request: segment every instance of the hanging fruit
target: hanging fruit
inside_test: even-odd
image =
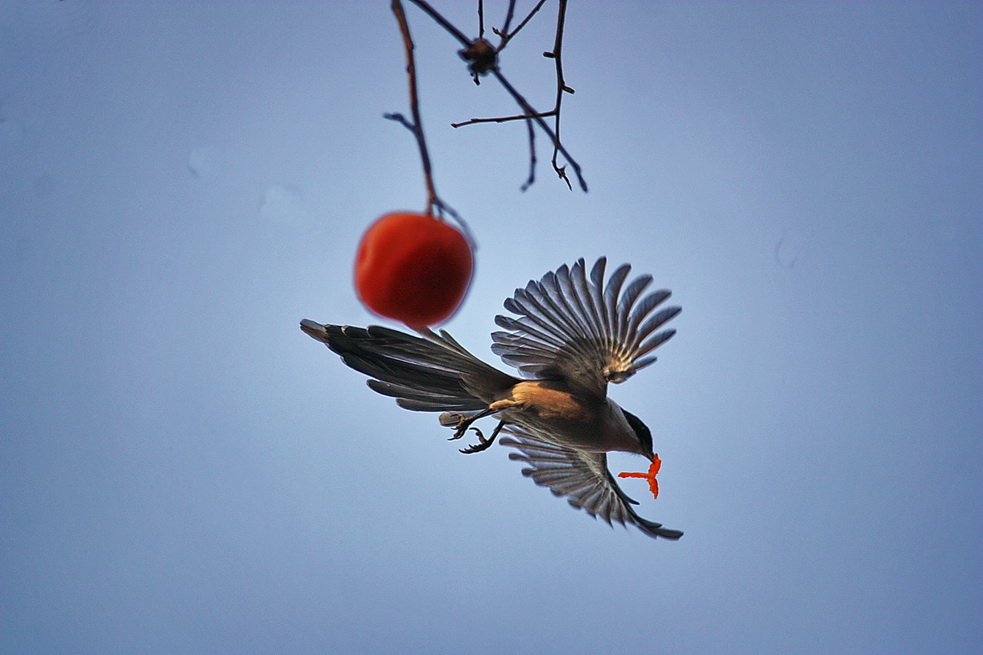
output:
[[[449,318],[458,308],[469,286],[473,268],[472,250],[466,238],[458,229],[435,217],[416,213],[401,212],[384,215],[368,228],[361,241],[355,264],[355,287],[361,302],[375,314],[400,321],[412,328],[421,328],[437,324]]]

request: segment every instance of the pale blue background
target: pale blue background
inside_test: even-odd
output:
[[[440,191],[469,220],[480,244],[473,290],[449,330],[487,359],[492,318],[512,289],[567,261],[603,254],[654,274],[684,308],[659,362],[613,394],[650,425],[664,463],[660,500],[646,499],[644,481],[625,481],[646,516],[687,532],[676,544],[594,522],[523,478],[503,448],[462,457],[432,416],[401,411],[296,327],[300,318],[358,324],[374,320],[357,304],[350,283],[353,252],[364,226],[387,210],[424,208],[420,171],[411,135],[380,115],[407,109],[401,44],[387,3],[1,1],[0,18],[0,653],[983,653],[983,447],[983,229],[983,12],[979,3],[571,3],[566,34],[564,140],[583,165],[591,193],[569,192],[542,163],[535,187],[519,193],[528,162],[521,124],[449,129],[450,121],[516,111],[493,81],[474,87],[448,36],[407,6],[417,40],[423,108]],[[502,69],[544,109],[552,100],[551,19],[545,14],[507,49]],[[476,32],[475,2],[437,2],[468,33]],[[504,2],[489,2],[489,24],[500,24]],[[614,470],[640,470],[641,460],[624,457]]]

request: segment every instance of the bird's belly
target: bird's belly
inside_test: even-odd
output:
[[[605,453],[614,450],[629,452],[638,452],[638,442],[615,430],[606,430],[595,421],[571,421],[564,417],[527,408],[514,408],[502,412],[501,417],[506,423],[512,423],[531,431],[536,437],[557,445],[595,453]]]
[[[568,393],[553,390],[540,386],[525,388],[521,384],[516,387],[499,417],[509,423],[516,424],[529,430],[538,437],[558,445],[591,452],[627,451],[637,453],[637,440],[631,439],[610,422],[606,420],[608,407],[599,408]]]

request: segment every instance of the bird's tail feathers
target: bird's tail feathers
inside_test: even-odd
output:
[[[416,411],[471,411],[485,408],[496,392],[509,387],[518,380],[486,364],[472,355],[443,330],[438,334],[429,330],[421,331],[422,336],[418,337],[380,326],[360,327],[325,325],[306,319],[301,322],[301,329],[339,355],[346,365],[370,377],[368,385],[378,393],[396,398],[399,406]]]

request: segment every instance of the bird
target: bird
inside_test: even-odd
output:
[[[583,257],[570,266],[565,264],[518,289],[503,305],[514,316],[496,315],[491,350],[518,371],[518,376],[506,373],[474,356],[443,329],[415,328],[417,336],[374,324],[366,328],[301,321],[302,330],[340,356],[345,365],[369,377],[368,386],[380,394],[394,398],[399,406],[412,411],[441,412],[439,423],[454,430],[452,441],[473,430],[478,442],[460,450],[468,455],[488,449],[504,431],[500,444],[513,449],[508,458],[527,464],[521,473],[596,518],[635,527],[648,536],[677,541],[683,533],[639,516],[633,506],[638,504],[621,489],[607,467],[607,452],[617,451],[639,454],[655,462],[652,433],[642,420],[607,396],[608,383],[620,384],[657,359],[650,353],[674,336],[676,329],[660,329],[682,310],[676,305],[657,310],[672,294],[664,289],[646,291],[654,279],[649,274],[639,275],[626,284],[632,266],[626,263],[616,268],[605,281],[606,257],[599,257],[588,272]],[[499,421],[487,439],[474,422],[492,415]]]

